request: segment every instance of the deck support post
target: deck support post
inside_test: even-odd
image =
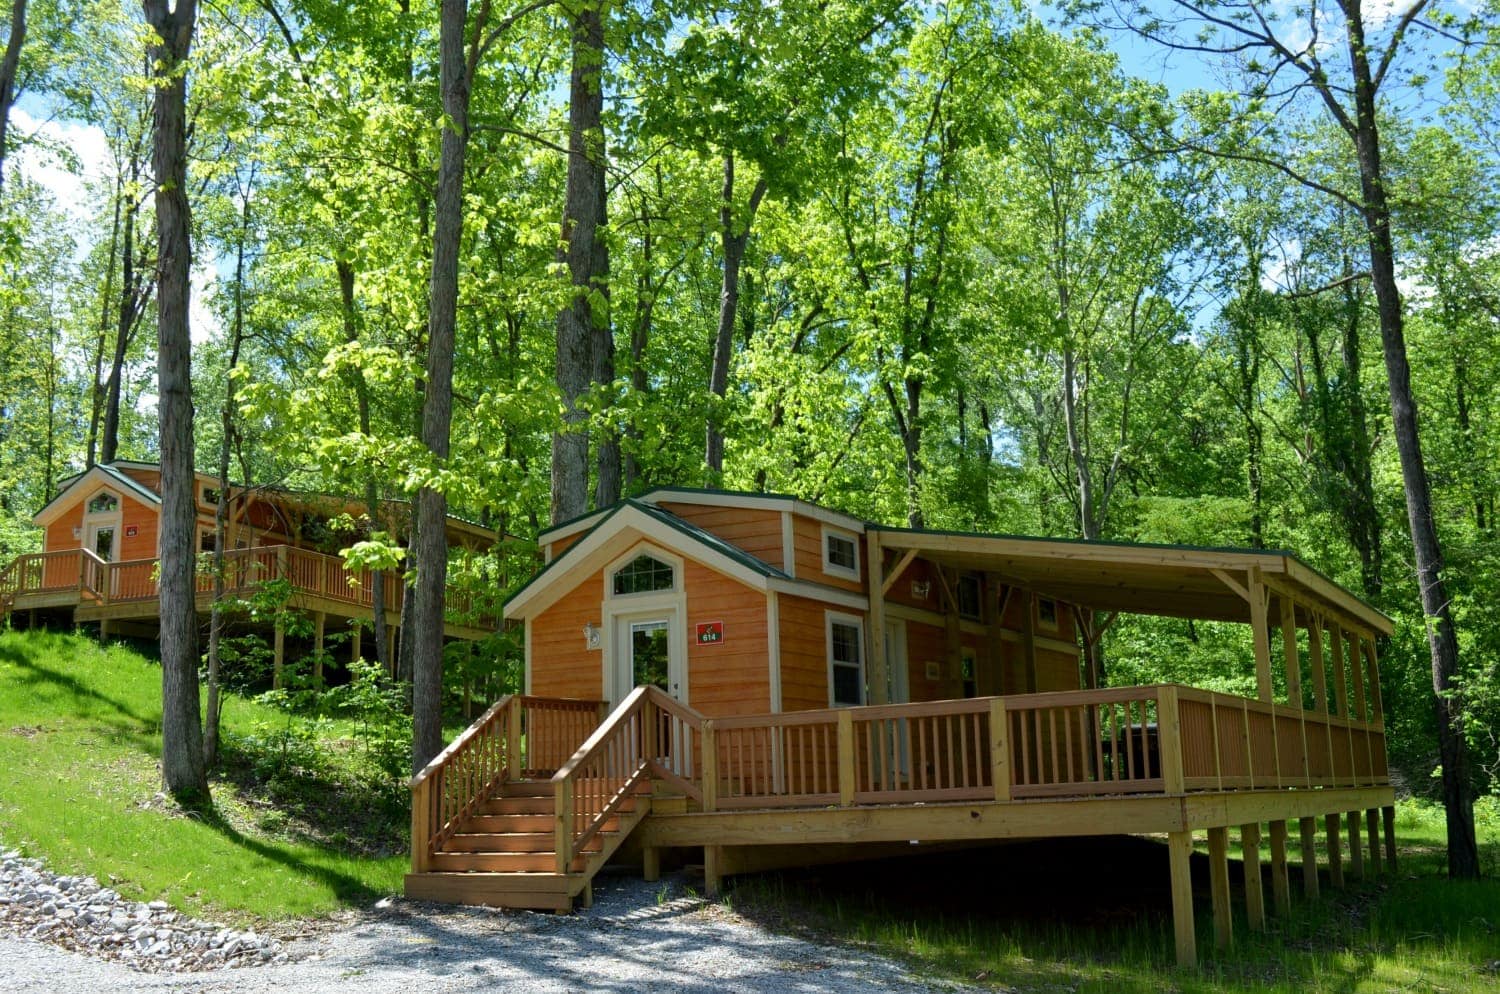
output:
[[[1345,817],[1348,832],[1350,867],[1350,875],[1357,880],[1362,880],[1365,875],[1364,855],[1360,837],[1361,833],[1360,820],[1360,811],[1351,811],[1346,813]]]
[[[362,628],[357,622],[351,626],[351,644],[350,659],[351,663],[359,661],[362,657]]]
[[[314,612],[313,677],[314,687],[323,688],[323,657],[326,620],[326,614],[322,612]]]
[[[1266,923],[1260,850],[1261,834],[1259,822],[1240,826],[1244,888],[1248,924],[1252,931],[1265,931]]]
[[[1269,834],[1271,857],[1271,875],[1273,904],[1276,914],[1285,916],[1290,909],[1290,896],[1287,854],[1288,825],[1286,821],[1277,819],[1270,823]]]
[[[99,623],[99,640],[102,642],[108,638],[109,634],[109,619],[101,619]]]
[[[592,876],[585,883],[584,887],[579,896],[579,902],[581,907],[586,910],[591,908],[593,904],[592,887]]]
[[[1318,898],[1320,889],[1316,850],[1317,825],[1315,817],[1304,817],[1299,820],[1300,836],[1300,852],[1302,864],[1304,893],[1308,899]]]
[[[704,862],[705,896],[710,899],[716,899],[722,892],[722,869],[723,847],[710,845],[704,847]]]
[[[1191,831],[1169,832],[1168,841],[1171,897],[1177,961],[1179,968],[1194,968],[1197,964],[1195,925],[1191,871],[1191,858],[1193,847],[1193,836]]]
[[[1340,814],[1331,813],[1325,816],[1325,830],[1331,887],[1343,888],[1345,884],[1342,860]]]
[[[285,630],[282,622],[278,616],[274,624],[273,647],[273,689],[280,689],[283,685],[283,673],[285,654]]]
[[[1208,829],[1211,892],[1216,946],[1221,949],[1229,948],[1232,944],[1232,916],[1229,871],[1227,858],[1228,840],[1228,831],[1226,827],[1217,827]]]
[[[1371,876],[1378,876],[1381,872],[1380,835],[1380,809],[1372,808],[1366,811],[1366,839],[1369,850],[1369,863]]]
[[[1383,818],[1384,835],[1388,872],[1394,875],[1397,864],[1397,849],[1395,833],[1395,810],[1393,806],[1388,806],[1381,809]]]
[[[642,870],[643,880],[647,882],[657,882],[660,878],[661,864],[659,847],[651,846],[645,846],[642,850],[643,862]]]

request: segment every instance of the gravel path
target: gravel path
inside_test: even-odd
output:
[[[727,994],[731,992],[863,992],[932,990],[934,986],[913,977],[900,965],[872,955],[773,935],[687,893],[679,882],[649,884],[629,876],[596,880],[594,908],[568,916],[456,908],[391,901],[317,937],[284,940],[279,948],[291,962],[189,973],[136,971],[128,966],[11,935],[0,936],[0,987],[16,994],[98,994],[102,991],[270,992],[288,989],[369,994],[438,994],[449,991],[580,992],[682,992],[686,994]]]

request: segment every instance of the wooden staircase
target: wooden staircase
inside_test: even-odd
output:
[[[650,780],[641,781],[571,860],[567,872],[558,872],[555,824],[555,786],[550,779],[527,779],[504,782],[457,824],[456,829],[434,846],[425,871],[406,875],[405,896],[419,900],[563,912],[572,911],[574,900],[581,898],[585,908],[591,902],[591,880],[650,809]]]

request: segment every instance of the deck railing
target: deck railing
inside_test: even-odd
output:
[[[625,802],[655,778],[697,802],[702,810],[811,807],[1151,794],[1177,796],[1199,791],[1368,786],[1389,784],[1383,724],[1170,684],[1155,685],[708,719],[654,687],[637,688],[602,722],[602,702],[509,696],[494,706],[413,780],[413,871],[421,872],[434,849],[503,779],[552,774],[557,871],[568,872]]]
[[[12,604],[22,595],[77,591],[80,602],[119,603],[152,601],[158,598],[158,558],[106,562],[87,550],[67,550],[19,556],[0,575],[0,598]],[[264,580],[286,579],[295,590],[331,601],[369,609],[373,607],[372,572],[366,568],[351,569],[338,557],[290,546],[269,546],[226,551],[224,558],[225,588],[229,595],[247,594]],[[498,627],[498,617],[480,609],[471,593],[450,585],[444,607],[451,622],[477,627]],[[385,608],[393,612],[400,611],[404,590],[399,574],[387,571],[384,587]],[[210,594],[213,588],[210,556],[201,556],[197,582],[198,594]]]

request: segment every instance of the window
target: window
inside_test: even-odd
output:
[[[205,485],[202,489],[202,504],[210,506],[216,506],[220,503],[221,497],[221,493],[219,489]]]
[[[829,614],[827,632],[830,669],[830,702],[832,706],[857,706],[864,703],[863,642],[863,621],[857,617]]]
[[[618,570],[613,576],[612,587],[614,596],[670,590],[674,589],[674,572],[672,566],[643,553]]]
[[[214,552],[215,544],[215,532],[211,529],[200,529],[199,534],[199,539],[200,553],[206,554],[210,554]]]
[[[824,571],[830,574],[844,576],[851,579],[859,579],[859,562],[857,541],[855,536],[851,533],[839,531],[825,527],[823,531]]]
[[[980,578],[974,575],[964,575],[959,577],[957,591],[958,610],[961,617],[972,620],[981,620],[982,599]]]
[[[87,514],[99,514],[112,513],[118,510],[119,506],[118,497],[106,491],[95,495],[87,504]]]
[[[1057,630],[1058,624],[1057,601],[1041,597],[1037,602],[1037,614],[1039,626],[1053,630]]]
[[[966,649],[962,651],[961,663],[962,696],[966,699],[977,697],[977,680],[976,676],[977,666],[976,653],[972,650]]]

